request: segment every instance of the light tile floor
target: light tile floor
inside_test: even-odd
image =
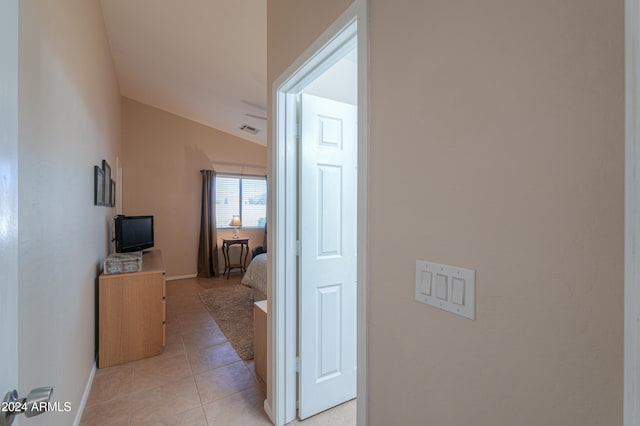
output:
[[[266,384],[256,376],[253,361],[242,361],[199,299],[198,294],[202,289],[220,286],[240,285],[240,275],[232,276],[228,281],[224,278],[179,280],[167,282],[167,340],[165,349],[161,355],[116,366],[97,370],[81,422],[81,426],[121,426],[165,425],[177,426],[272,425],[262,409],[266,391]],[[303,421],[293,421],[290,425],[314,426],[318,425],[355,426],[356,401],[354,400]]]

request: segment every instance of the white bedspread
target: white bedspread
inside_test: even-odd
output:
[[[266,299],[267,273],[267,254],[263,253],[253,258],[247,269],[245,274],[242,279],[242,284],[251,287],[253,290],[255,301]]]

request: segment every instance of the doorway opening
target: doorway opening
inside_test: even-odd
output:
[[[298,418],[304,419],[356,398],[357,372],[356,353],[357,235],[357,134],[356,130],[357,102],[357,71],[355,38],[347,42],[351,49],[337,57],[337,62],[306,86],[297,99],[298,200],[297,337],[297,386]]]
[[[303,419],[357,397],[357,424],[365,424],[366,356],[365,310],[366,304],[366,174],[367,170],[366,129],[366,47],[358,40],[364,40],[363,2],[357,1],[274,83],[274,133],[272,155],[271,203],[272,255],[270,262],[268,356],[271,369],[267,379],[271,392],[271,406],[265,401],[265,408],[275,425],[283,425],[299,417]]]

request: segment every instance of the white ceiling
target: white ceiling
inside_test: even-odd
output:
[[[266,117],[266,0],[101,0],[105,23],[122,95],[221,130],[266,146],[266,121],[245,114]],[[260,129],[255,136],[239,129],[244,124]]]
[[[353,105],[357,105],[357,51],[355,47],[332,66],[305,87],[302,92]]]

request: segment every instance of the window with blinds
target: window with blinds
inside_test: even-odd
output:
[[[218,175],[215,180],[216,190],[216,224],[217,228],[231,228],[230,223],[233,215],[239,215],[242,223],[242,228],[253,227],[264,227],[266,220],[266,179],[253,177],[245,177],[226,175]]]

